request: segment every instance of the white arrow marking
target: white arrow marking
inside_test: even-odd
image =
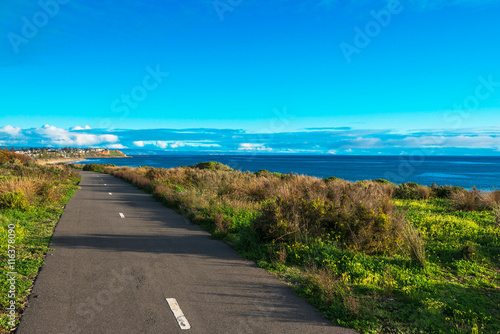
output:
[[[191,328],[191,327],[187,319],[184,315],[178,303],[175,298],[166,298],[167,303],[168,302],[169,306],[173,313],[179,325],[182,330],[187,330]]]

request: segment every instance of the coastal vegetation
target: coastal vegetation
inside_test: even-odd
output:
[[[0,332],[9,332],[18,324],[20,315],[25,307],[34,281],[47,253],[54,227],[63,211],[65,205],[77,187],[79,180],[79,175],[68,166],[44,166],[34,163],[28,156],[0,150]],[[14,310],[10,312],[11,304]]]
[[[353,328],[366,333],[500,333],[500,192],[483,192],[448,186],[424,186],[413,183],[396,185],[384,180],[364,181],[353,183],[335,178],[320,179],[302,175],[273,173],[262,170],[256,173],[235,171],[219,163],[207,162],[192,166],[169,169],[142,167],[91,166],[85,169],[108,173],[127,181],[151,194],[160,201],[211,232],[214,237],[233,245],[240,255],[254,261],[280,278],[324,313],[333,323]]]

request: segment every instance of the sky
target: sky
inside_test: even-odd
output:
[[[498,41],[500,2],[487,0],[409,1],[278,0],[266,2],[251,0],[118,1],[114,0],[4,0],[0,8],[0,145],[20,147],[43,146],[51,147],[72,146],[177,152],[200,151],[205,152],[339,154],[405,154],[419,150],[432,154],[499,155],[500,147],[500,69]]]

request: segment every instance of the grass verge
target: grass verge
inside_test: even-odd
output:
[[[43,265],[54,228],[63,212],[64,207],[77,188],[79,176],[69,168],[61,166],[43,166],[29,162],[23,164],[18,160],[11,160],[11,162],[0,164],[0,297],[0,332],[12,332],[18,324],[39,269]]]

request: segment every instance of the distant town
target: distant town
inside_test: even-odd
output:
[[[42,148],[32,148],[10,149],[9,151],[19,154],[22,154],[28,156],[33,159],[49,159],[72,158],[84,158],[107,157],[127,157],[123,152],[115,150],[110,150],[103,148],[73,148],[69,147],[59,148],[48,148],[44,147]]]

